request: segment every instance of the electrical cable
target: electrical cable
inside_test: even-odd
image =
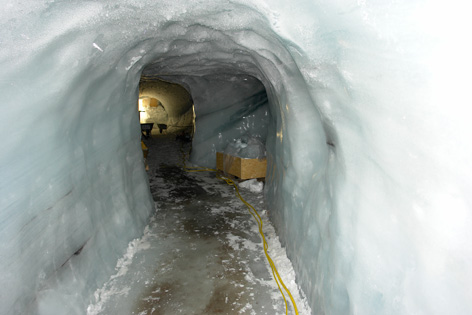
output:
[[[219,175],[218,170],[209,168],[199,167],[187,167],[186,162],[187,158],[187,154],[183,151],[183,142],[180,149],[182,156],[182,168],[187,172],[215,172],[217,178],[225,181],[229,185],[234,187],[236,194],[240,199],[247,207],[249,212],[257,222],[260,234],[262,238],[264,251],[266,257],[268,261],[272,271],[273,276],[275,280],[279,290],[281,292],[285,305],[286,315],[288,314],[288,307],[287,300],[283,291],[281,285],[288,295],[291,301],[296,315],[298,315],[298,309],[291,293],[284,283],[275,265],[268,252],[268,244],[266,240],[265,236],[263,232],[263,223],[262,219],[259,214],[253,206],[245,200],[244,200],[239,191],[237,184],[232,180],[224,176]]]

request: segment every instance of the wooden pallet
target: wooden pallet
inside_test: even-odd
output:
[[[267,164],[267,159],[258,160],[260,159],[246,159],[233,156],[225,154],[221,152],[217,152],[216,156],[217,164],[217,169],[222,171],[226,174],[233,175],[241,179],[265,178],[266,174]]]

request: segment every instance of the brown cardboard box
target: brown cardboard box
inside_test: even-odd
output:
[[[219,152],[218,151],[216,155],[217,165],[217,169],[223,171],[224,173],[233,175],[241,179],[261,178],[265,178],[266,175],[267,161],[266,159],[258,160],[260,159],[247,159],[236,157]]]

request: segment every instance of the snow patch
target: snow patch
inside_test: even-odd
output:
[[[110,278],[103,286],[94,292],[94,302],[88,305],[87,310],[87,315],[96,315],[103,311],[104,306],[109,299],[114,296],[126,296],[129,292],[131,288],[127,286],[120,289],[115,286],[116,279],[122,277],[128,273],[128,268],[133,261],[133,259],[138,252],[149,249],[151,246],[149,238],[156,235],[151,233],[149,225],[145,228],[143,237],[139,239],[135,239],[130,242],[126,251],[122,258],[119,259],[114,270],[118,271],[113,275]]]
[[[251,179],[242,182],[238,184],[238,187],[245,189],[252,191],[250,192],[259,193],[263,191],[264,183],[255,179]]]

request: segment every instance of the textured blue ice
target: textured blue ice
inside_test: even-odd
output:
[[[0,313],[83,314],[92,294],[113,272],[113,268],[130,240],[139,236],[153,207],[140,152],[138,115],[136,109],[140,72],[174,79],[192,92],[198,119],[191,162],[212,165],[215,152],[243,132],[265,133],[269,167],[265,192],[276,227],[315,314],[470,314],[472,310],[472,192],[470,97],[471,49],[468,41],[471,24],[465,5],[458,1],[393,0],[377,1],[356,0],[322,1],[245,0],[225,1],[57,1],[29,0],[17,2],[4,1],[0,15],[0,284]],[[246,90],[244,78],[255,82]]]
[[[214,168],[216,163],[216,152],[224,152],[228,144],[241,137],[256,137],[265,142],[268,130],[269,117],[268,98],[265,88],[259,80],[254,77],[245,75],[230,75],[220,74],[220,75],[173,77],[166,78],[181,84],[191,93],[194,103],[195,113],[195,133],[192,150],[191,161],[199,165]],[[145,73],[160,72],[156,67],[145,68]]]

